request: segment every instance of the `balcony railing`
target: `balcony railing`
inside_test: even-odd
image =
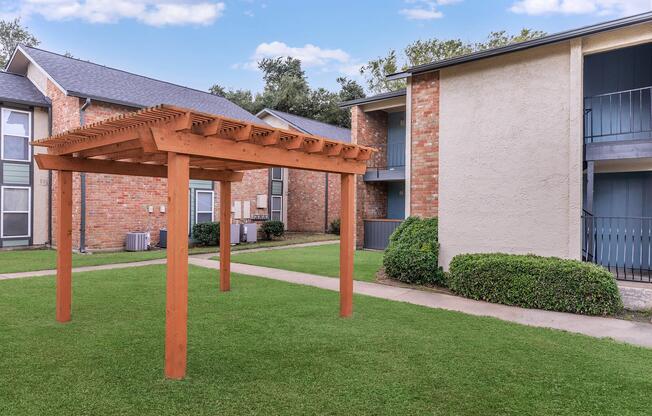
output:
[[[641,88],[593,96],[584,98],[584,140],[586,144],[591,143],[630,140],[652,139],[652,87]]]
[[[379,151],[374,154],[368,164],[367,173],[365,176],[366,180],[373,179],[381,179],[388,173],[390,179],[404,178],[405,156],[405,142],[397,142],[373,146],[379,150]],[[398,175],[391,175],[393,171],[402,173]]]
[[[364,249],[384,250],[388,245],[390,236],[403,221],[404,220],[384,219],[364,219]]]
[[[597,217],[585,212],[582,218],[583,222],[583,259],[603,266],[612,272],[618,280],[634,281],[652,283],[652,217]]]

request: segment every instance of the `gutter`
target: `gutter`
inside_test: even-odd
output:
[[[52,219],[53,209],[52,211],[53,197],[53,187],[52,189],[53,175],[52,170],[48,170],[48,237],[47,244],[51,249],[53,241],[52,238],[53,237],[52,228],[53,223]],[[48,108],[48,135],[51,136],[52,134],[52,108],[50,105]]]
[[[80,230],[79,251],[82,253],[86,252],[86,173],[82,172],[80,174]],[[84,104],[80,108],[80,126],[84,126],[85,122],[85,111],[87,107],[91,105],[91,98],[86,97]]]
[[[459,57],[447,59],[427,64],[411,67],[404,71],[391,74],[386,77],[387,80],[396,80],[406,78],[416,74],[433,71],[465,63],[502,55],[510,53],[561,42],[576,38],[614,30],[630,26],[648,22],[652,20],[652,12],[647,12],[641,14],[565,31],[535,39],[506,46],[473,53]]]

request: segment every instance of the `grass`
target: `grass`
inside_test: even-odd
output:
[[[339,244],[330,244],[328,245],[285,249],[281,251],[266,251],[247,253],[240,253],[232,258],[232,262],[275,268],[332,277],[339,277]],[[356,251],[354,261],[355,280],[374,281],[377,273],[382,264],[383,253],[372,251]]]
[[[52,269],[56,268],[56,251],[47,249],[18,250],[0,251],[0,274]],[[108,264],[134,262],[166,258],[166,250],[154,250],[145,252],[99,252],[91,254],[73,254],[73,267],[95,266]],[[279,246],[337,239],[339,237],[329,234],[288,233],[287,238],[280,240],[266,241],[250,244],[244,244],[232,247],[232,251],[243,250],[266,247]],[[217,252],[218,247],[196,247],[189,250],[190,254],[197,254]]]
[[[54,281],[51,277],[0,281],[0,415],[242,415],[265,414],[299,415],[312,414],[345,415],[648,415],[652,406],[652,350],[556,331],[522,326],[501,321],[360,296],[356,296],[354,318],[345,320],[337,318],[338,293],[265,279],[234,275],[231,293],[218,293],[214,270],[192,268],[189,283],[189,348],[187,380],[177,382],[162,379],[165,296],[164,266],[151,266],[74,275],[73,322],[63,325],[54,322]]]

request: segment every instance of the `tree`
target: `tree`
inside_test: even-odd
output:
[[[28,28],[21,25],[19,17],[11,21],[0,20],[0,65],[4,68],[16,47],[20,44],[28,46],[36,46],[40,43],[34,35],[29,32]]]
[[[387,80],[386,76],[408,68],[469,54],[474,52],[492,49],[545,36],[545,32],[528,29],[523,29],[518,33],[512,36],[505,31],[491,32],[484,42],[471,43],[458,39],[451,39],[443,40],[435,38],[424,40],[418,40],[407,45],[403,51],[404,58],[401,66],[395,50],[390,50],[387,55],[370,61],[367,65],[363,66],[360,72],[365,77],[368,89],[374,93],[393,91],[405,87],[405,82],[401,80]]]
[[[250,112],[255,114],[265,108],[269,108],[310,118],[327,123],[345,127],[350,127],[350,111],[339,108],[339,104],[344,101],[365,97],[363,87],[355,81],[342,77],[336,79],[341,89],[336,93],[323,88],[311,89],[301,65],[300,60],[289,57],[283,58],[266,58],[260,61],[258,65],[262,72],[265,85],[261,93],[255,94],[249,90],[241,89],[226,89],[218,84],[213,85],[209,90],[211,93],[222,96]]]

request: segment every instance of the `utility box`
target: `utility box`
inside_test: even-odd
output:
[[[162,229],[160,230],[159,239],[159,247],[162,248],[166,248],[167,246],[167,231],[166,229]]]
[[[241,233],[241,225],[239,224],[230,224],[230,243],[232,244],[236,244],[240,243]]]
[[[249,223],[247,224],[243,224],[242,227],[243,232],[242,239],[241,241],[249,243],[253,243],[257,242],[257,225],[254,223]]]
[[[126,244],[125,251],[145,251],[148,249],[150,241],[150,233],[146,232],[134,232],[130,233],[127,233]]]

